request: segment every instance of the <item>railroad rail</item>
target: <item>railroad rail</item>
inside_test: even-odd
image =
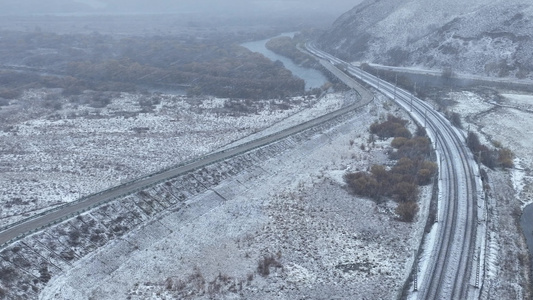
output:
[[[452,126],[446,118],[436,111],[427,103],[415,97],[410,93],[374,76],[308,44],[306,48],[311,53],[323,60],[327,60],[334,64],[342,65],[348,73],[380,91],[392,99],[411,115],[420,125],[424,126],[436,150],[439,169],[439,189],[438,222],[434,226],[436,240],[428,249],[424,249],[427,258],[420,279],[420,287],[416,287],[409,298],[426,299],[472,299],[479,298],[479,290],[472,280],[472,275],[475,268],[479,269],[481,264],[474,265],[474,258],[483,259],[480,254],[475,255],[476,244],[478,240],[477,229],[479,196],[482,192],[478,166],[465,143],[466,138],[464,133]]]

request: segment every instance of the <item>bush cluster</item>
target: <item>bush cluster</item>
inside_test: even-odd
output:
[[[492,149],[485,145],[481,144],[478,136],[473,132],[469,132],[467,138],[467,145],[472,152],[476,161],[483,164],[489,168],[493,169],[497,167],[506,168],[510,168],[514,167],[514,161],[513,163],[514,155],[510,149],[502,147],[500,143],[495,143],[497,149]]]
[[[436,174],[437,166],[435,163],[425,160],[419,159],[414,160],[404,157],[399,160],[392,168],[388,169],[380,165],[375,165],[371,167],[370,172],[347,173],[344,177],[349,189],[354,193],[358,195],[372,198],[379,201],[384,197],[391,197],[398,202],[416,201],[418,194],[418,185],[426,185],[430,183],[432,177]]]
[[[391,152],[390,155],[391,158],[396,160],[405,157],[413,159],[417,159],[421,157],[426,157],[430,154],[431,146],[429,139],[425,137],[417,136],[413,138],[397,137],[392,140],[391,145],[393,148],[398,149],[394,152]]]
[[[398,137],[411,138],[412,135],[406,127],[407,121],[389,114],[386,121],[381,123],[377,122],[377,121],[370,126],[370,132],[376,135],[382,139],[393,137]]]
[[[454,126],[461,129],[463,128],[461,118],[459,113],[453,112],[446,112],[446,116]]]
[[[270,268],[272,267],[277,269],[278,268],[283,268],[282,264],[278,261],[274,255],[267,255],[258,261],[257,271],[261,276],[266,277],[270,274]]]
[[[385,197],[390,197],[399,203],[396,212],[403,221],[411,222],[416,215],[418,208],[417,200],[419,191],[417,186],[429,184],[437,171],[437,165],[425,159],[430,155],[430,142],[427,137],[417,136],[425,131],[418,129],[416,137],[411,137],[411,134],[405,126],[408,121],[389,115],[385,122],[372,124],[370,131],[381,137],[394,137],[390,145],[396,150],[389,153],[391,159],[397,160],[394,166],[389,168],[379,165],[372,166],[369,172],[348,173],[343,177],[349,190],[355,194],[380,201]]]

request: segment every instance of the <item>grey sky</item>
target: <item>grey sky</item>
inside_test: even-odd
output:
[[[360,1],[354,0],[334,0],[336,1],[326,0],[180,0],[176,1],[168,0],[76,0],[74,1],[85,3],[97,7],[111,7],[118,8],[122,7],[136,9],[154,9],[168,8],[172,9],[185,7],[206,9],[215,10],[224,10],[228,8],[239,8],[243,10],[261,8],[271,8],[282,9],[304,7],[315,9],[334,10],[346,11]]]
[[[230,13],[248,13],[252,14],[281,12],[286,13],[321,12],[329,14],[341,14],[354,6],[362,0],[307,0],[45,0],[0,0],[0,11],[11,14],[16,13],[54,13],[104,11],[109,12],[181,12],[187,11],[198,12],[219,13],[223,14]]]

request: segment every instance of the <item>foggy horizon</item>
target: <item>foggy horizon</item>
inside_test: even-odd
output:
[[[166,13],[172,14],[179,13],[233,14],[231,15],[248,14],[257,15],[274,13],[293,14],[297,15],[303,13],[332,14],[341,15],[362,1],[340,0],[333,3],[325,0],[311,0],[307,1],[301,0],[238,0],[229,2],[221,0],[189,0],[181,1],[159,0],[149,1],[105,0],[51,0],[46,2],[34,0],[5,0],[0,6],[0,14],[5,15],[79,14],[143,14]]]

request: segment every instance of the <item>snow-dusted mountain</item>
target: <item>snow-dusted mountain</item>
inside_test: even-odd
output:
[[[529,0],[443,0],[439,1],[429,0],[365,0],[348,12],[341,16],[325,34],[317,41],[320,47],[347,59],[394,65],[419,66],[442,69],[448,67],[461,72],[497,76],[526,77],[533,78],[533,3]]]

